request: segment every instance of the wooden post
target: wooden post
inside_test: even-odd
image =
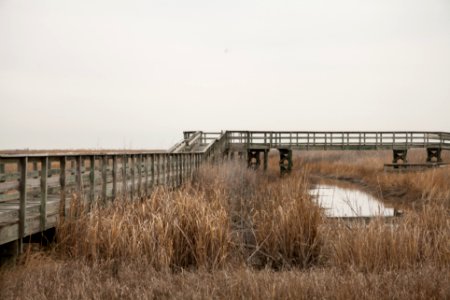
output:
[[[47,156],[41,158],[41,178],[40,185],[41,191],[40,212],[40,225],[41,231],[45,231],[46,228],[47,212],[46,206],[47,202],[48,184],[47,186],[48,170],[48,157]]]
[[[180,187],[183,183],[183,179],[184,165],[183,167],[184,161],[184,154],[180,154],[179,157],[179,168],[180,166],[179,173],[179,185]]]
[[[179,185],[179,180],[180,162],[179,160],[180,154],[175,154],[174,158],[173,156],[174,162],[174,177],[175,177],[173,181],[174,181],[174,187],[178,187]]]
[[[174,174],[175,178],[174,179],[174,187],[178,187],[180,184],[179,178],[180,174],[180,154],[176,154],[174,158],[175,163],[174,165],[175,169]]]
[[[113,155],[112,159],[113,159],[112,175],[113,179],[112,194],[112,201],[116,200],[117,196],[117,173],[118,169],[117,160],[117,155]]]
[[[127,199],[127,164],[128,158],[125,154],[122,158],[122,188],[123,198],[124,200]]]
[[[191,158],[191,154],[190,152],[187,156],[187,175],[190,179],[191,173],[191,169],[192,171],[191,166],[192,161]]]
[[[106,156],[102,156],[101,160],[101,164],[102,182],[102,201],[105,202],[106,202],[107,198],[107,173],[108,157]]]
[[[142,197],[142,155],[137,155],[137,161],[138,169],[137,167],[138,179],[138,184],[137,193],[137,197],[140,198]]]
[[[66,156],[62,156],[61,158],[60,156],[60,217],[64,219],[66,212],[66,193],[65,189],[66,183],[66,164],[67,158]]]
[[[95,200],[95,156],[90,156],[90,199],[91,205]]]
[[[166,174],[167,178],[166,182],[166,186],[169,187],[171,186],[171,156],[169,153],[166,158],[167,159],[166,164]]]
[[[263,166],[264,170],[265,172],[268,168],[268,154],[269,150],[264,150],[264,163],[263,161],[264,167]]]
[[[157,156],[157,162],[156,169],[157,173],[156,180],[156,184],[159,185],[161,184],[160,175],[161,177],[161,156],[159,153]]]
[[[169,187],[170,187],[171,182],[170,178],[171,174],[171,158],[170,154],[167,154],[166,157],[166,186]]]
[[[148,155],[144,155],[144,163],[145,181],[145,197],[148,197],[149,195],[149,165],[150,157]]]
[[[153,153],[151,156],[151,182],[152,190],[155,184],[155,156]]]
[[[135,156],[133,155],[131,155],[131,187],[130,196],[131,200],[133,200],[135,192],[135,167],[136,169],[135,162]]]
[[[161,174],[160,184],[162,185],[166,185],[166,159],[167,155],[166,154],[162,154],[161,157],[161,164],[160,168]]]
[[[19,233],[18,238],[19,244],[18,242],[19,253],[23,253],[23,239],[25,236],[26,217],[27,195],[27,191],[26,187],[27,183],[27,175],[28,157],[22,157],[20,160],[20,184],[19,188],[20,196],[19,219]]]
[[[81,156],[77,156],[76,161],[76,178],[77,190],[80,200],[82,196],[82,160]]]

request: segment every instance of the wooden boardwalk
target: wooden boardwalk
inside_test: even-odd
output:
[[[122,198],[135,199],[148,196],[155,187],[160,186],[176,188],[191,177],[204,162],[219,161],[225,157],[244,156],[247,160],[249,167],[257,168],[261,163],[261,153],[266,167],[268,151],[274,147],[280,151],[280,169],[282,173],[289,172],[292,167],[292,150],[364,150],[391,149],[394,154],[393,163],[406,162],[406,152],[412,148],[422,148],[427,150],[427,160],[441,162],[441,150],[450,150],[450,133],[442,132],[303,132],[237,131],[213,132],[189,131],[184,133],[184,139],[165,152],[146,151],[81,153],[71,152],[60,153],[10,154],[0,154],[0,245],[14,242],[19,252],[23,250],[23,238],[55,227],[60,217],[67,214],[71,201],[75,196],[88,201],[111,201]]]

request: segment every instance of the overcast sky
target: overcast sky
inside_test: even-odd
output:
[[[0,149],[23,148],[167,148],[182,138],[182,130],[256,129],[261,130],[427,130],[450,131],[450,0],[411,0],[247,1],[243,0],[135,1],[62,1],[0,0]]]

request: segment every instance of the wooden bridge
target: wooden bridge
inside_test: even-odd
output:
[[[407,151],[412,148],[424,148],[427,152],[427,162],[441,162],[441,151],[450,149],[450,133],[444,132],[311,132],[235,131],[215,132],[187,131],[182,140],[167,151],[161,152],[138,152],[134,151],[78,153],[74,152],[26,154],[0,154],[0,245],[5,245],[19,252],[23,251],[23,242],[26,237],[54,228],[60,218],[67,214],[71,201],[75,197],[89,201],[113,201],[121,198],[136,199],[149,196],[152,190],[157,186],[165,186],[175,188],[191,178],[203,163],[216,161],[237,156],[245,158],[249,167],[258,168],[263,158],[263,167],[267,168],[269,150],[274,148],[280,151],[280,170],[283,175],[292,169],[292,151],[327,150],[393,150],[393,163],[407,162]]]

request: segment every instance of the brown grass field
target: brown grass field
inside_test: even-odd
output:
[[[192,182],[175,191],[157,188],[149,199],[133,202],[122,199],[106,206],[96,206],[88,210],[75,200],[70,215],[58,228],[56,243],[44,248],[29,247],[20,258],[0,268],[0,299],[59,299],[63,298],[124,299],[305,299],[450,299],[450,168],[434,169],[421,172],[391,173],[383,171],[383,164],[390,161],[390,152],[318,152],[296,154],[294,172],[280,179],[276,156],[271,158],[268,172],[247,170],[243,161],[231,162],[216,166],[204,166]],[[322,180],[349,183],[378,197],[389,206],[403,209],[405,213],[391,224],[377,218],[368,224],[331,220],[324,216],[322,210],[313,203],[308,191],[311,184]],[[422,153],[412,151],[410,161],[423,161]]]

